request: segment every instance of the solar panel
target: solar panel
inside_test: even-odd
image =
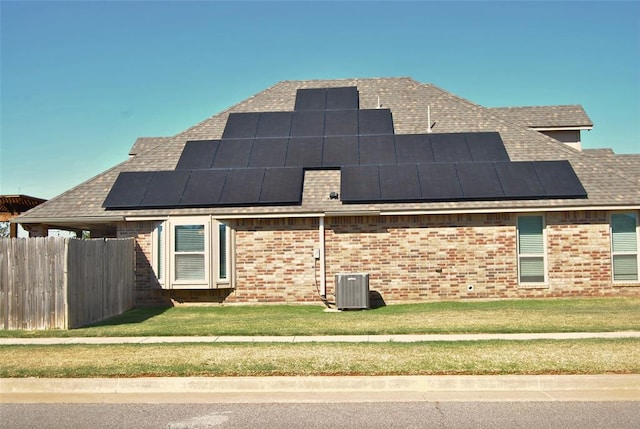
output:
[[[499,133],[495,132],[482,132],[478,133],[464,133],[466,140],[473,161],[509,161],[509,157]]]
[[[223,205],[250,205],[258,203],[265,170],[264,168],[242,168],[240,169],[231,169],[228,171],[225,184],[223,188],[219,202]]]
[[[152,179],[154,172],[121,172],[116,179],[111,189],[103,203],[103,207],[108,209],[125,208],[134,208],[138,207],[143,198]]]
[[[255,135],[258,123],[260,117],[260,113],[252,112],[247,113],[231,113],[228,118],[226,124],[222,137],[223,139],[232,138],[253,138]]]
[[[344,165],[359,164],[358,149],[358,136],[340,136],[338,137],[325,137],[324,139],[322,167],[339,167]]]
[[[380,187],[381,200],[386,201],[413,201],[420,200],[422,196],[420,186],[416,164],[409,164],[405,165],[399,164],[394,165],[382,165],[379,167]]]
[[[500,180],[506,198],[542,198],[546,196],[544,189],[537,176],[534,166],[532,162],[496,162],[495,165],[496,172]]]
[[[212,169],[208,170],[193,170],[186,186],[179,205],[185,207],[212,206],[218,205],[225,182],[228,170],[226,169]]]
[[[184,169],[203,169],[210,168],[219,144],[219,140],[204,140],[202,141],[188,141],[185,146],[182,152],[176,167],[177,170]]]
[[[260,115],[256,133],[256,138],[281,137],[289,137],[293,112],[265,112]]]
[[[468,162],[472,161],[471,154],[469,151],[464,134],[460,133],[453,133],[451,134],[430,134],[429,137],[432,147],[435,162]]]
[[[222,168],[245,167],[248,165],[253,143],[253,139],[224,139],[220,141],[218,149],[212,164],[212,168]]]
[[[341,200],[347,202],[356,202],[379,201],[380,197],[379,166],[345,166],[341,168]]]
[[[457,176],[454,163],[433,163],[431,164],[417,164],[418,174],[423,199],[429,201],[453,201],[460,200],[463,196]]]
[[[430,141],[428,135],[394,135],[397,160],[398,163],[429,163],[434,162],[433,154]]]
[[[354,136],[358,134],[358,110],[335,110],[333,111],[326,111],[325,118],[325,136],[332,136],[347,135]]]
[[[536,173],[545,190],[547,198],[586,198],[587,194],[571,165],[568,161],[538,161],[533,162]]]
[[[392,115],[390,109],[370,109],[364,110],[358,110],[359,120],[359,135],[393,134],[394,132]]]
[[[293,204],[300,204],[302,199],[303,177],[303,168],[267,168],[263,180],[259,202],[262,204],[282,204],[286,203]]]
[[[289,139],[285,164],[288,167],[294,167],[317,168],[322,166],[323,141],[323,137],[293,138],[293,137]]]
[[[190,170],[175,170],[173,171],[158,171],[154,173],[143,199],[140,203],[139,207],[175,207],[179,205],[182,196],[190,174]]]
[[[326,106],[326,98],[327,92],[325,88],[316,88],[312,89],[298,89],[296,93],[296,98],[294,110],[296,111],[311,110],[325,110]]]
[[[464,199],[476,200],[485,199],[498,199],[503,197],[504,193],[492,162],[470,162],[468,163],[456,163],[456,168],[458,177],[462,190]]]
[[[294,112],[291,127],[291,136],[293,137],[324,136],[324,131],[325,111],[301,111],[299,112]]]
[[[356,87],[341,87],[337,88],[327,88],[326,110],[332,110],[357,109],[359,108],[359,95]]]
[[[394,140],[392,135],[374,135],[370,136],[359,136],[359,164],[395,164],[396,162]]]
[[[265,138],[261,139],[255,138],[249,162],[249,167],[284,167],[287,149],[288,139],[286,138]]]

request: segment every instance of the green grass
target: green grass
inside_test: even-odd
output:
[[[460,302],[440,302],[417,304],[392,305],[364,311],[324,312],[324,306],[275,305],[263,306],[183,306],[168,308],[140,308],[129,311],[120,316],[89,327],[71,330],[25,331],[0,331],[0,337],[42,337],[171,336],[276,335],[338,335],[486,333],[571,332],[596,332],[640,330],[640,298],[623,298],[511,300]]]
[[[5,346],[0,348],[0,377],[129,377],[152,376],[265,376],[288,375],[306,376],[335,375],[384,375],[511,374],[567,374],[640,373],[640,362],[637,358],[640,347],[640,339],[622,339],[612,340],[595,339],[589,340],[478,341],[403,343],[356,343],[233,344],[62,345],[58,346]]]

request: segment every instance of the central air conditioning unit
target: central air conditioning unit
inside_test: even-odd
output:
[[[366,309],[370,307],[369,294],[369,274],[335,274],[336,295],[336,307],[339,309]]]

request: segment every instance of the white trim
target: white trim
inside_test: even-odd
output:
[[[146,221],[165,221],[170,217],[168,216],[125,216],[123,220],[129,222]]]
[[[569,206],[543,208],[539,207],[525,208],[484,209],[447,209],[440,211],[417,210],[413,211],[395,211],[381,212],[380,216],[397,216],[410,215],[408,216],[423,215],[454,214],[497,214],[520,213],[562,212],[563,211],[601,211],[624,210],[635,210],[640,209],[640,206],[577,206],[575,207]]]
[[[539,132],[548,131],[572,131],[589,130],[593,129],[593,126],[570,126],[548,127],[539,127],[531,126],[527,128],[529,128]]]
[[[325,249],[325,230],[324,217],[319,217],[319,241],[320,263],[320,295],[326,298],[326,272]]]
[[[211,288],[211,236],[211,219],[207,216],[202,216],[198,217],[189,217],[171,218],[168,223],[169,225],[169,250],[170,258],[168,262],[170,283],[168,288],[175,289],[207,289]],[[186,279],[182,280],[176,278],[176,254],[175,249],[176,239],[176,227],[187,225],[203,225],[204,243],[202,252],[186,252],[182,254],[203,254],[204,262],[204,279],[192,280]]]

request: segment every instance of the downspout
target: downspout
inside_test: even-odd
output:
[[[320,294],[326,301],[326,284],[325,261],[325,232],[324,217],[319,217],[319,249],[320,271]]]

